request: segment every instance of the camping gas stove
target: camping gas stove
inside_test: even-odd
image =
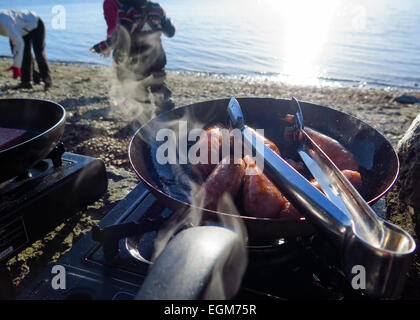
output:
[[[100,221],[99,226],[74,245],[71,251],[57,262],[51,265],[20,294],[19,299],[76,299],[129,300],[135,297],[145,278],[151,265],[148,260],[152,255],[157,228],[175,213],[161,205],[143,185],[139,184],[126,198],[122,200]],[[337,256],[327,242],[316,235],[306,238],[284,239],[274,246],[249,249],[249,263],[239,292],[235,299],[328,299],[363,298],[363,296],[351,288],[338,268]],[[65,288],[54,288],[53,279],[56,273],[52,269],[58,265],[66,272]],[[141,230],[143,235],[139,237],[135,235]]]
[[[107,178],[104,163],[100,159],[64,152],[63,144],[58,144],[56,148],[44,159],[39,162],[22,176],[11,179],[0,184],[0,265],[16,254],[29,244],[35,241],[61,223],[67,218],[88,204],[95,201],[107,190]]]

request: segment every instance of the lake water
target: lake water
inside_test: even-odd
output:
[[[201,72],[226,76],[243,76],[255,78],[265,78],[296,84],[390,87],[417,89],[420,84],[420,0],[414,0],[353,0],[348,1],[326,0],[210,0],[163,0],[159,2],[177,26],[177,32],[174,38],[164,40],[168,58],[168,70],[184,72]],[[106,30],[101,0],[1,0],[0,8],[30,9],[38,13],[47,24],[47,54],[50,61],[67,61],[111,65],[111,59],[103,59],[89,51],[89,47],[105,38]],[[10,55],[10,49],[6,38],[0,37],[0,55]],[[63,8],[65,13],[61,21],[58,14]]]

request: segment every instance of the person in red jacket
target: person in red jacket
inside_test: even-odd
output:
[[[113,57],[116,67],[117,76],[121,83],[134,80],[139,83],[136,87],[136,100],[145,103],[150,103],[151,96],[156,107],[156,114],[172,109],[175,105],[170,98],[171,92],[165,83],[166,77],[165,66],[167,61],[165,51],[162,45],[161,37],[162,33],[169,38],[175,35],[175,27],[170,19],[166,15],[160,4],[145,0],[105,0],[103,4],[104,14],[107,25],[107,39],[93,46],[91,50],[104,56],[108,57],[113,49]]]

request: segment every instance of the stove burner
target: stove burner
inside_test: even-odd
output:
[[[108,261],[114,260],[119,254],[119,240],[135,237],[140,240],[144,234],[157,230],[162,224],[165,218],[161,217],[154,218],[156,219],[148,218],[144,218],[136,222],[129,222],[110,226],[103,229],[95,226],[92,231],[92,239],[98,242],[102,245],[105,259]],[[142,255],[137,253],[138,257]],[[146,259],[140,258],[141,261]]]
[[[159,223],[163,223],[174,213],[160,204],[155,197],[140,183],[127,197],[119,202],[101,221],[98,227],[75,244],[70,252],[56,263],[65,267],[67,274],[66,282],[68,290],[54,290],[51,286],[52,275],[50,266],[19,295],[18,299],[71,299],[75,297],[105,300],[134,299],[148,272],[154,248],[155,229]],[[249,250],[249,264],[240,290],[235,299],[364,299],[362,295],[352,289],[337,266],[337,252],[319,234],[310,237],[285,239],[276,246]],[[139,237],[135,235],[139,230],[146,233]]]
[[[129,237],[125,239],[125,246],[128,251],[133,257],[141,262],[148,264],[153,264],[152,259],[153,261],[153,257],[155,246],[154,248],[154,243],[156,239],[156,231],[152,231],[143,235],[144,236]]]

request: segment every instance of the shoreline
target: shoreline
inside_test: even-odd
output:
[[[50,263],[54,262],[71,249],[72,245],[90,230],[117,202],[125,197],[139,182],[128,160],[128,147],[131,137],[144,119],[148,106],[142,108],[124,99],[124,92],[116,82],[113,69],[109,67],[63,63],[50,63],[54,87],[45,93],[40,85],[36,85],[31,89],[16,91],[10,89],[19,83],[12,78],[10,72],[0,72],[0,98],[26,98],[47,99],[61,104],[67,111],[65,132],[62,138],[66,151],[99,158],[104,161],[107,169],[109,185],[107,193],[96,202],[80,212],[9,260],[7,264],[12,279],[18,291],[22,288]],[[203,101],[234,97],[250,97],[289,98],[294,96],[301,100],[328,106],[352,115],[372,126],[388,138],[394,147],[420,111],[419,104],[400,104],[393,99],[406,93],[420,98],[420,91],[374,89],[370,88],[301,86],[246,79],[229,79],[201,74],[180,74],[169,70],[167,80],[168,86],[172,91],[172,97],[177,107]],[[11,64],[8,60],[0,59],[0,70],[4,70]]]
[[[219,78],[227,80],[231,79],[252,81],[259,82],[266,82],[280,85],[291,86],[296,86],[315,87],[320,88],[324,87],[335,88],[346,88],[367,89],[393,91],[407,91],[413,93],[420,92],[420,84],[416,83],[412,86],[409,86],[401,84],[369,83],[360,79],[343,79],[328,77],[320,77],[316,79],[317,83],[308,83],[300,84],[285,80],[288,76],[274,73],[254,73],[250,72],[247,74],[221,73],[205,71],[191,70],[179,70],[167,68],[167,72],[181,75],[192,76],[196,75],[201,76],[205,76],[215,78]],[[49,64],[57,64],[75,66],[87,66],[107,68],[113,68],[109,63],[102,63],[79,61],[55,60],[51,60]],[[11,56],[0,55],[0,61],[12,60]],[[107,61],[112,61],[108,59]]]

